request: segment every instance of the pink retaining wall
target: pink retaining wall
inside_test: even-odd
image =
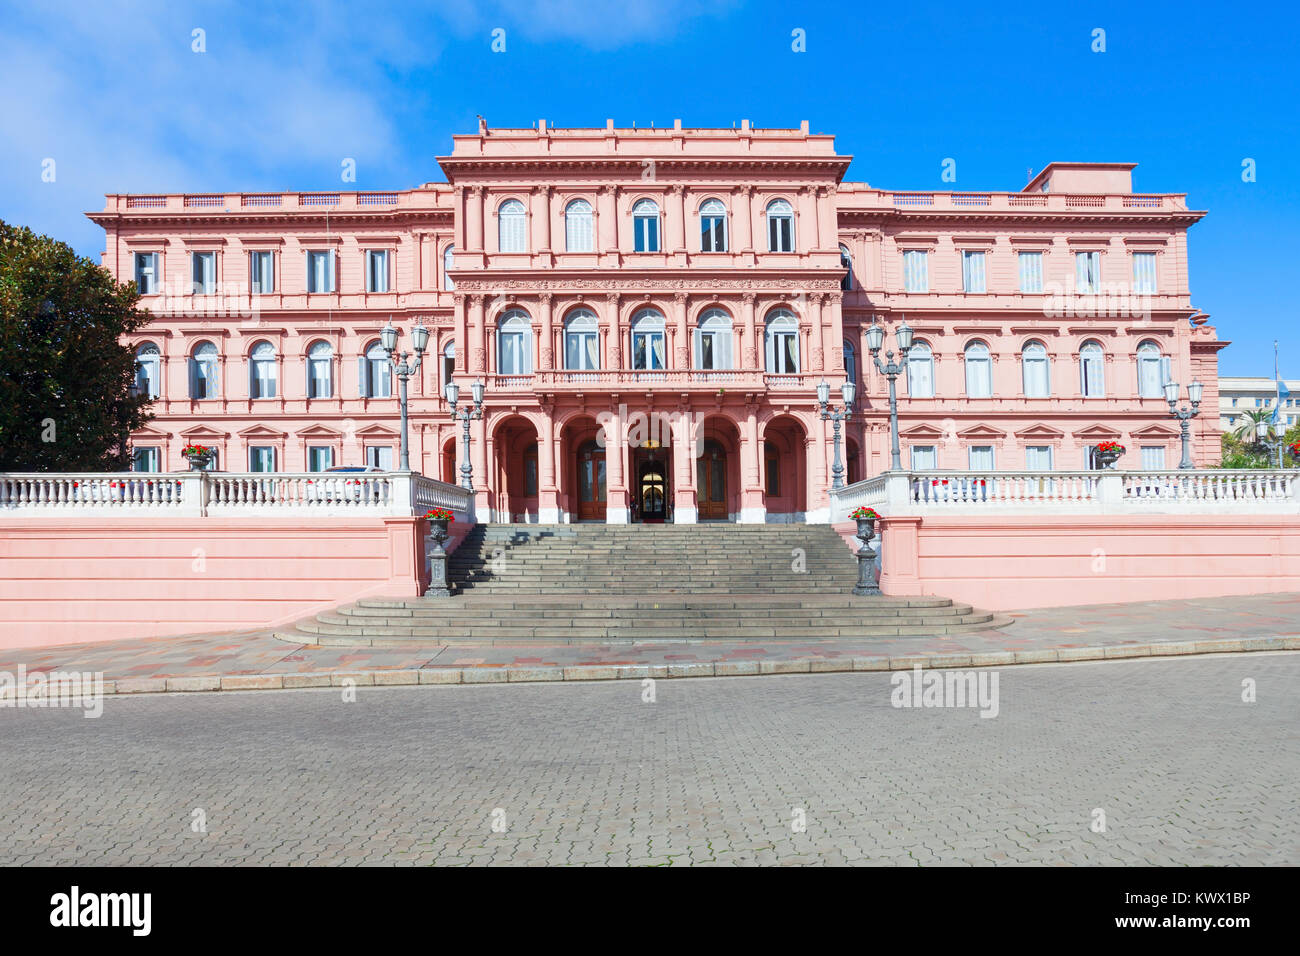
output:
[[[892,595],[938,595],[993,610],[1267,593],[1300,590],[1300,518],[1273,516],[1181,516],[1071,518],[1062,516],[898,517],[884,519],[882,592]]]
[[[0,521],[0,647],[17,647],[257,628],[281,624],[332,606],[365,597],[410,597],[419,595],[427,582],[422,556],[422,521],[409,517],[317,520],[221,519],[53,519]],[[469,528],[458,521],[450,545],[458,544]]]

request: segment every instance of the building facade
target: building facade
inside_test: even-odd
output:
[[[1224,432],[1235,432],[1247,422],[1249,412],[1277,410],[1278,424],[1283,431],[1300,422],[1300,391],[1300,380],[1287,380],[1283,382],[1284,389],[1279,389],[1277,381],[1268,377],[1244,377],[1222,376],[1219,380],[1219,406],[1220,430]]]
[[[179,469],[187,442],[215,447],[223,471],[310,471],[341,464],[398,465],[398,391],[378,336],[391,318],[407,351],[417,322],[431,331],[422,369],[410,380],[411,467],[448,481],[461,481],[461,424],[453,422],[443,389],[454,379],[465,404],[473,381],[485,383],[483,418],[471,422],[470,462],[480,521],[827,521],[834,427],[818,414],[816,385],[855,382],[858,401],[842,432],[846,482],[889,467],[888,383],[866,351],[864,330],[877,321],[893,336],[905,321],[916,337],[898,386],[903,465],[914,469],[1086,469],[1096,443],[1118,439],[1131,450],[1121,467],[1175,468],[1180,439],[1159,387],[1167,380],[1204,382],[1206,408],[1218,406],[1217,351],[1225,345],[1190,302],[1186,232],[1204,213],[1189,210],[1182,194],[1133,194],[1130,164],[1050,164],[1019,193],[890,191],[842,181],[852,158],[835,152],[833,137],[798,129],[622,129],[480,128],[439,160],[447,181],[398,192],[109,195],[105,210],[89,216],[107,231],[104,263],[120,280],[136,279],[156,320],[132,339],[157,418],[132,437],[138,469]],[[1218,461],[1218,431],[1210,415],[1193,422],[1196,463]]]

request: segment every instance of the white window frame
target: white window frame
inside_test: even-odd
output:
[[[926,342],[915,342],[907,357],[907,385],[909,398],[935,398],[935,364],[931,347]],[[925,368],[925,382],[918,384],[918,376],[920,368]]]
[[[497,358],[498,374],[509,375],[526,375],[532,373],[531,321],[523,310],[512,310],[503,314],[498,324],[497,341]]]
[[[1106,393],[1105,386],[1105,352],[1101,345],[1093,340],[1081,344],[1079,361],[1080,379],[1080,392],[1083,398],[1104,398]],[[1090,366],[1096,367],[1095,386],[1090,386],[1088,371]]]
[[[973,471],[987,472],[991,473],[996,470],[996,452],[994,444],[974,445],[968,446],[968,470]],[[987,452],[988,466],[976,464],[977,454],[982,455]]]
[[[1166,469],[1166,447],[1162,445],[1145,445],[1140,447],[1140,467],[1146,471],[1161,471]]]
[[[1044,291],[1043,274],[1044,253],[1040,251],[1019,251],[1018,256],[1019,292],[1029,294],[1040,294]]]
[[[333,346],[325,340],[317,340],[309,346],[306,365],[307,376],[306,387],[306,394],[309,399],[333,398]],[[317,374],[323,366],[324,376]]]
[[[527,209],[522,201],[509,197],[498,206],[498,250],[503,253],[526,253],[528,249]]]
[[[584,371],[599,370],[601,366],[599,324],[596,316],[591,310],[579,308],[569,313],[564,322],[564,366],[565,370]]]
[[[768,203],[766,211],[769,253],[791,253],[795,251],[795,227],[793,206],[786,199],[778,198]]]
[[[699,209],[701,252],[706,253],[726,253],[729,249],[729,216],[724,203],[715,197],[711,197],[702,202]],[[704,227],[705,221],[721,220],[721,248],[718,248],[715,235],[715,228],[710,228],[706,234]],[[704,240],[706,235],[710,238],[707,248]]]
[[[1133,290],[1135,294],[1158,294],[1157,253],[1148,251],[1136,251],[1132,253]]]
[[[992,356],[988,345],[981,341],[974,341],[967,346],[964,353],[965,378],[967,398],[992,398]],[[977,380],[982,374],[983,382]]]
[[[393,471],[393,445],[366,445],[364,449],[367,466],[377,467],[385,471]]]
[[[1098,294],[1101,290],[1101,255],[1099,251],[1079,251],[1075,253],[1076,289],[1076,294]]]
[[[215,251],[195,251],[190,253],[191,263],[191,289],[194,295],[215,295],[217,282],[217,255]]]
[[[388,249],[367,249],[365,253],[365,281],[367,293],[387,293],[391,291],[390,272],[390,255]]]
[[[1152,398],[1163,399],[1163,384],[1168,381],[1169,359],[1163,355],[1158,344],[1150,339],[1140,343],[1135,353],[1138,379],[1137,384],[1139,398]]]
[[[393,375],[390,361],[380,341],[375,339],[363,352],[360,359],[361,374],[359,380],[359,389],[361,398],[378,399],[392,398],[392,381]]]
[[[275,257],[273,251],[265,250],[249,250],[249,287],[251,295],[270,294],[275,292]]]
[[[572,253],[595,253],[595,217],[592,205],[588,200],[581,198],[574,198],[567,203],[564,210],[565,230],[565,251]]]
[[[307,450],[307,471],[315,473],[323,472],[334,465],[334,447],[330,445],[308,445]],[[319,461],[319,456],[324,458],[323,462]],[[318,453],[324,453],[323,457]]]
[[[253,345],[249,353],[249,397],[255,400],[276,398],[278,394],[278,367],[275,346],[267,340],[261,340]],[[258,373],[264,370],[268,373],[263,375]]]
[[[305,253],[306,289],[308,294],[329,294],[334,293],[336,286],[336,254],[334,250],[307,249]]]
[[[693,346],[694,367],[701,370],[729,370],[735,368],[733,319],[725,310],[718,308],[710,308],[701,313],[697,320]]]
[[[272,473],[278,471],[278,455],[276,445],[250,445],[248,449],[248,469],[250,473]],[[264,461],[269,458],[269,468],[257,468],[259,461]]]
[[[156,399],[160,397],[161,377],[161,353],[159,348],[154,342],[144,342],[135,351],[136,372],[135,379],[137,386],[147,398]]]
[[[841,291],[850,291],[854,288],[853,269],[853,259],[848,247],[841,243],[839,246],[841,266],[845,271],[841,279]]]
[[[162,451],[160,447],[151,445],[141,446],[137,445],[132,447],[132,471],[142,473],[157,473],[161,471]],[[139,467],[143,460],[147,467]]]
[[[765,322],[765,352],[766,368],[769,374],[798,374],[801,368],[800,339],[798,321],[792,312],[786,309],[777,309],[770,313]],[[788,348],[782,347],[785,342],[792,342],[792,347]],[[788,367],[792,360],[794,369]]]
[[[663,315],[654,309],[643,309],[634,316],[631,325],[630,356],[630,365],[633,370],[650,371],[660,371],[666,366],[666,322]],[[638,340],[643,340],[641,352],[644,356],[644,361],[638,365]],[[657,354],[655,348],[656,342],[659,347]]]
[[[1049,353],[1044,343],[1033,340],[1025,344],[1022,354],[1022,387],[1024,398],[1046,398],[1051,396],[1051,366]],[[1036,390],[1031,387],[1030,367],[1041,365],[1042,373],[1042,390]]]
[[[929,445],[911,445],[909,451],[910,469],[914,471],[932,471],[938,468],[937,445]],[[929,463],[924,462],[928,457]]]
[[[219,397],[220,389],[219,383],[220,375],[220,352],[215,344],[207,340],[197,343],[190,355],[190,387],[189,392],[191,400],[205,400]],[[200,381],[204,383],[206,394],[198,395]],[[207,373],[202,373],[206,367]]]
[[[1054,448],[1050,445],[1030,445],[1025,447],[1026,470],[1035,471],[1049,471],[1054,470]],[[1036,464],[1031,459],[1037,455],[1045,456],[1047,465]]]
[[[928,264],[929,260],[929,251],[924,249],[905,249],[903,253],[903,267],[904,291],[912,293],[928,293],[930,289]]]
[[[450,275],[450,271],[454,266],[454,245],[449,245],[444,249],[442,258],[443,266],[443,287],[445,291],[454,291],[455,287],[454,281]]]
[[[160,270],[159,266],[161,254],[157,252],[138,252],[133,255],[135,279],[140,294],[145,295],[157,294],[160,280]]]
[[[968,294],[978,294],[987,292],[987,283],[986,254],[984,250],[962,250],[962,261],[963,291]]]
[[[656,253],[661,251],[661,232],[660,211],[657,203],[650,199],[642,199],[635,203],[632,210],[634,234],[633,251],[641,253]]]

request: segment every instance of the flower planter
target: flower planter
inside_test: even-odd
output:
[[[212,459],[212,455],[210,454],[193,454],[184,456],[190,467],[190,471],[198,471],[203,470],[211,464]]]
[[[1103,469],[1114,470],[1121,455],[1118,453],[1098,453],[1098,459],[1099,463]]]
[[[874,529],[875,519],[871,518],[856,518],[857,532],[856,537],[860,540],[866,542],[874,537]]]

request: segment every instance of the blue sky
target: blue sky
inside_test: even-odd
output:
[[[473,131],[479,113],[493,126],[530,125],[541,117],[559,126],[648,125],[728,126],[748,117],[757,126],[796,126],[804,119],[855,158],[848,178],[887,188],[1017,189],[1051,160],[1134,161],[1136,190],[1187,192],[1191,206],[1210,212],[1190,235],[1192,298],[1233,345],[1220,355],[1222,374],[1269,374],[1274,338],[1280,340],[1284,376],[1300,378],[1300,329],[1290,297],[1300,205],[1297,36],[1300,18],[1294,6],[1163,4],[1019,4],[794,5],[777,2],[597,2],[505,0],[427,4],[26,3],[0,2],[0,217],[64,239],[89,256],[102,251],[102,233],[81,214],[102,208],[104,192],[340,188],[340,161],[356,159],[358,189],[402,188],[442,178],[434,158],[449,151],[452,133]],[[956,159],[957,183],[940,181],[943,159]],[[505,53],[492,52],[492,30],[505,29]],[[1242,161],[1255,160],[1257,181],[1242,182]],[[795,28],[806,31],[806,53],[791,50]],[[205,30],[206,53],[191,51],[195,28]],[[1105,30],[1105,53],[1091,51],[1096,28]],[[41,181],[46,159],[54,159],[54,182]]]

